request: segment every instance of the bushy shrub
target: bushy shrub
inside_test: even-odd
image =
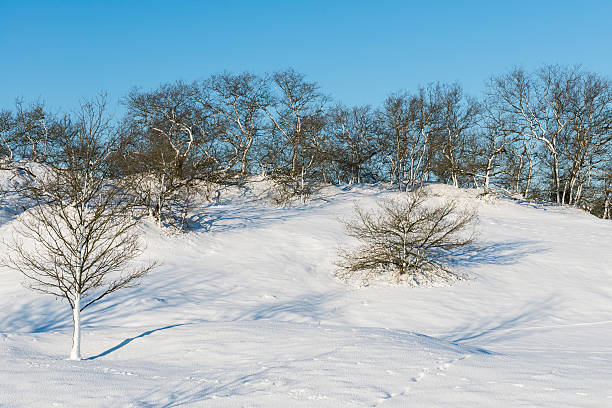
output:
[[[406,282],[413,286],[453,281],[463,278],[449,266],[455,250],[473,242],[476,211],[471,209],[460,209],[456,201],[446,200],[441,203],[428,202],[429,195],[426,189],[420,188],[393,200],[386,200],[378,203],[378,208],[368,212],[356,204],[355,209],[356,215],[354,219],[345,222],[347,233],[362,242],[359,247],[351,251],[341,249],[338,265],[337,277],[346,281],[356,281],[366,282],[378,277],[392,278],[397,282]]]

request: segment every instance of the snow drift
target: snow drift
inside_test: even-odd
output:
[[[351,216],[355,199],[372,208],[377,200],[399,194],[377,186],[329,187],[310,203],[289,208],[272,207],[265,199],[266,182],[254,180],[246,188],[223,191],[219,203],[203,206],[191,219],[191,232],[183,234],[160,233],[152,222],[141,225],[148,247],[143,257],[158,259],[163,263],[138,286],[101,301],[83,314],[83,362],[65,361],[70,342],[72,318],[66,305],[22,288],[22,276],[0,267],[0,406],[155,406],[352,407],[434,406],[479,407],[525,405],[543,407],[607,406],[612,404],[612,369],[610,365],[612,328],[612,224],[576,209],[509,199],[479,200],[476,191],[434,185],[435,194],[478,206],[480,251],[456,258],[452,267],[470,278],[451,286],[420,288],[382,284],[356,289],[333,279],[338,246],[352,246],[338,218]],[[14,214],[5,206],[0,214],[0,238],[9,237]]]

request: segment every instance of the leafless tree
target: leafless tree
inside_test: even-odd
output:
[[[448,262],[453,256],[453,250],[470,244],[475,236],[473,230],[476,214],[473,210],[459,209],[457,202],[449,201],[439,204],[426,203],[428,195],[426,188],[420,188],[394,200],[379,202],[377,210],[367,211],[357,205],[355,206],[356,218],[345,223],[348,235],[361,241],[362,245],[352,251],[341,250],[337,276],[347,281],[356,278],[366,282],[377,276],[384,275],[394,277],[397,282],[404,280],[414,285],[456,280],[461,277],[450,268]]]
[[[542,188],[546,193],[538,198],[582,206],[588,198],[583,196],[586,187],[592,186],[597,174],[603,174],[597,169],[603,164],[612,139],[612,94],[609,80],[599,75],[583,71],[578,67],[563,67],[554,65],[543,67],[534,74],[529,74],[518,68],[506,75],[493,79],[491,87],[495,111],[506,119],[504,132],[511,132],[518,136],[517,143],[512,144],[518,154],[522,145],[521,166],[525,157],[529,160],[529,168],[526,191],[530,184],[534,154],[541,152],[542,163],[548,166],[547,185]],[[599,186],[603,188],[604,182],[598,182]]]
[[[112,131],[104,113],[104,100],[85,104],[75,120],[65,117],[55,128],[59,141],[58,151],[50,157],[40,173],[22,192],[21,202],[35,203],[20,215],[14,239],[5,243],[7,247],[3,261],[5,265],[22,273],[27,279],[27,284],[32,290],[64,299],[73,311],[74,332],[70,359],[81,359],[80,345],[81,335],[80,315],[83,310],[110,294],[135,284],[137,280],[153,268],[154,264],[136,265],[132,261],[142,253],[138,236],[133,228],[137,221],[130,213],[132,201],[120,180],[108,180],[107,158],[112,148],[109,141]]]
[[[3,169],[7,167],[9,163],[13,162],[15,155],[13,148],[11,144],[11,131],[13,127],[13,122],[12,111],[4,110],[0,112],[0,169]]]
[[[325,116],[324,107],[328,99],[319,92],[319,86],[315,83],[307,82],[304,75],[290,69],[272,74],[268,81],[275,86],[277,91],[269,107],[259,105],[270,122],[270,135],[273,139],[282,138],[283,144],[270,143],[269,147],[278,146],[283,150],[272,155],[279,161],[282,168],[274,170],[272,175],[276,176],[278,180],[301,197],[303,202],[312,188],[313,173],[325,174],[320,167],[322,161],[325,157],[322,140],[322,134],[325,123]]]
[[[468,151],[468,143],[478,122],[481,106],[477,101],[463,95],[463,91],[460,85],[456,84],[449,85],[439,84],[436,88],[436,92],[439,109],[438,125],[435,138],[432,142],[435,150],[434,163],[436,175],[440,181],[447,181],[457,188],[460,183],[460,176],[465,175],[465,155]]]
[[[0,199],[9,194],[14,194],[35,177],[31,169],[38,164],[45,163],[47,159],[54,151],[54,136],[57,132],[53,127],[57,126],[54,116],[47,112],[43,103],[38,102],[27,105],[21,100],[17,100],[14,112],[8,110],[0,112],[0,170],[6,170],[9,175],[8,182],[0,187]]]
[[[38,102],[27,105],[21,100],[17,100],[14,112],[6,110],[0,112],[0,160],[6,168],[9,162],[13,168],[20,161],[42,163],[51,152],[53,148],[53,133],[50,128],[53,122],[53,116],[47,112],[43,103]]]
[[[16,104],[16,109],[14,114],[13,147],[15,158],[24,159],[39,163],[44,162],[46,157],[51,153],[53,139],[50,130],[49,119],[50,115],[46,111],[43,103],[38,102],[27,105],[19,99]]]
[[[612,90],[610,81],[592,73],[579,72],[572,94],[570,109],[571,121],[561,141],[562,145],[561,153],[562,185],[561,201],[570,204],[580,204],[584,189],[598,169],[609,160],[608,152],[612,143]]]
[[[532,159],[531,150],[527,149],[527,143],[519,144],[521,138],[512,131],[516,118],[505,111],[505,101],[499,97],[493,86],[488,86],[482,105],[480,125],[478,129],[474,147],[477,151],[474,158],[478,173],[473,177],[482,179],[485,192],[489,190],[492,181],[500,188],[504,188],[509,192],[519,192],[525,160],[529,162],[529,175],[532,170]]]
[[[508,114],[515,118],[510,129],[523,138],[532,138],[542,145],[549,154],[551,195],[557,203],[562,201],[560,167],[559,163],[560,149],[559,145],[571,117],[569,109],[574,84],[577,78],[575,70],[563,71],[558,67],[552,66],[543,67],[534,78],[521,69],[517,69],[506,75],[495,79],[493,85],[499,98],[505,102],[502,108]]]
[[[210,119],[210,112],[200,106],[200,91],[196,84],[179,83],[164,85],[157,90],[149,92],[132,91],[126,100],[128,115],[123,145],[125,149],[123,162],[133,167],[127,171],[138,183],[138,188],[143,194],[143,201],[160,227],[166,223],[175,224],[175,218],[178,218],[178,226],[182,230],[190,203],[190,195],[195,189],[200,181],[209,181],[223,173],[227,173],[233,164],[224,162],[217,150],[217,141],[215,126]]]
[[[599,212],[599,216],[604,219],[612,219],[612,165],[612,154],[608,156],[611,160],[608,164],[608,168],[604,168],[601,173],[603,173],[601,178],[604,186],[602,190],[601,199],[600,198],[601,203]]]
[[[368,106],[348,108],[338,105],[329,112],[329,119],[327,123],[327,130],[333,153],[332,165],[336,170],[338,184],[341,179],[350,184],[362,182],[364,172],[372,158],[378,153],[376,119],[373,110]]]
[[[418,182],[420,186],[425,181],[429,181],[431,168],[435,151],[435,136],[439,126],[439,118],[441,111],[436,88],[432,85],[420,88],[417,95],[413,99],[411,103],[411,108],[414,113],[414,121],[413,130],[414,134],[409,156],[409,180],[411,185],[415,185]]]
[[[415,145],[416,141],[410,138],[414,118],[410,106],[411,97],[406,93],[398,93],[389,96],[385,101],[383,107],[379,112],[378,124],[382,135],[381,141],[382,149],[389,164],[389,181],[402,190],[406,177],[408,156],[409,156],[410,145]]]
[[[127,115],[123,122],[121,147],[115,155],[117,175],[129,176],[136,181],[144,203],[159,225],[177,225],[182,229],[199,186],[240,181],[256,171],[274,180],[280,202],[284,204],[298,197],[303,201],[325,183],[388,181],[402,190],[432,181],[501,190],[526,197],[578,206],[598,214],[607,214],[605,194],[612,141],[612,88],[609,78],[579,68],[547,65],[533,72],[517,69],[492,79],[482,101],[467,97],[459,84],[432,84],[411,92],[399,92],[388,97],[379,109],[364,107],[328,107],[328,99],[316,84],[291,68],[261,77],[248,73],[214,75],[207,80],[190,84],[179,82],[162,86],[150,92],[133,91],[126,99]],[[5,169],[9,162],[13,168],[24,160],[43,164],[55,147],[53,127],[57,122],[41,103],[27,105],[19,100],[14,110],[0,112],[0,159]],[[30,169],[23,165],[23,175]]]
[[[250,73],[235,74],[223,73],[225,74],[214,75],[202,84],[202,92],[199,98],[199,102],[203,108],[210,110],[215,117],[219,131],[218,136],[231,147],[233,158],[229,163],[238,162],[240,175],[245,175],[249,169],[250,157],[253,145],[262,134],[264,127],[262,120],[263,111],[269,108],[271,98],[268,85],[264,80]]]

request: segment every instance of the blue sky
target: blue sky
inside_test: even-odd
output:
[[[223,71],[250,71],[261,73],[292,67],[319,83],[325,93],[346,104],[378,104],[390,93],[401,89],[412,90],[421,84],[436,81],[459,81],[470,94],[479,94],[488,76],[505,72],[516,65],[531,69],[545,63],[582,64],[584,68],[608,76],[612,73],[612,2],[608,1],[330,1],[141,1],[0,1],[0,108],[12,108],[16,97],[32,100],[42,100],[55,109],[73,109],[81,98],[91,97],[102,91],[108,92],[112,106],[135,85],[147,89],[180,79],[190,81]]]

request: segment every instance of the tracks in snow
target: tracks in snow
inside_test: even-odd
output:
[[[426,379],[428,375],[434,375],[442,377],[447,376],[446,371],[450,369],[458,362],[471,358],[472,354],[464,354],[462,356],[448,360],[441,359],[437,360],[434,368],[427,367],[423,367],[419,373],[411,379],[411,382],[398,392],[384,392],[387,394],[383,397],[378,399],[378,401],[372,405],[373,408],[394,401],[398,398],[408,396],[412,390],[415,383],[418,383]]]

